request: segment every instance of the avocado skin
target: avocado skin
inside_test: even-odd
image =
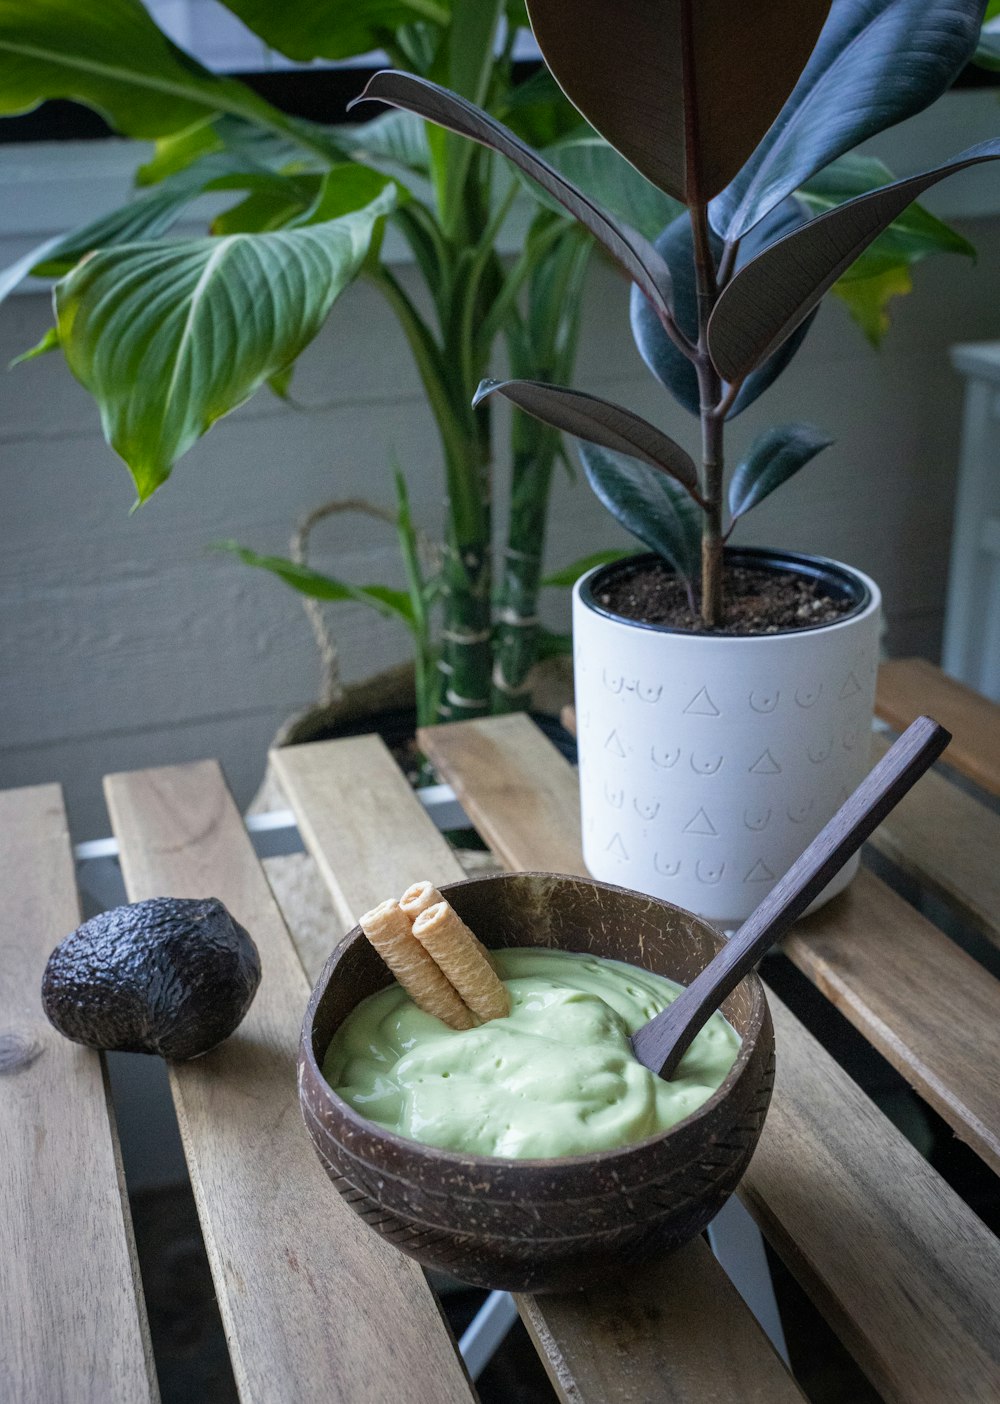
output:
[[[262,977],[259,955],[253,940],[218,899],[156,898],[106,911],[81,925],[58,945],[49,958],[42,980],[42,1001],[45,1014],[58,1031],[71,1040],[97,1049],[158,1054],[171,1060],[187,1060],[203,1054],[229,1036],[243,1020]]]

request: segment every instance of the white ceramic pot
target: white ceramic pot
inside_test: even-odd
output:
[[[588,870],[596,878],[662,897],[729,929],[744,920],[867,772],[879,644],[880,592],[861,572],[821,558],[747,549],[727,552],[727,558],[820,576],[829,590],[852,599],[856,608],[833,624],[778,634],[748,637],[692,634],[630,622],[603,610],[597,600],[602,580],[621,566],[602,567],[583,576],[574,589],[573,634],[584,853]],[[815,908],[845,887],[858,869],[856,856],[816,899]]]

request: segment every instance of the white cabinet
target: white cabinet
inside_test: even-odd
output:
[[[942,661],[945,671],[994,700],[1000,702],[1000,342],[958,345],[952,349],[952,363],[967,379],[961,454],[952,544]]]

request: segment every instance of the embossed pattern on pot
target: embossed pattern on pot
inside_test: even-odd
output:
[[[825,628],[765,636],[736,638],[644,628],[606,614],[588,604],[587,576],[574,591],[574,640],[585,858],[592,875],[675,901],[726,927],[740,922],[812,838],[865,773],[878,656],[879,596],[876,586],[857,572],[849,572],[869,594],[865,608]],[[844,888],[858,867],[854,859],[819,901]]]

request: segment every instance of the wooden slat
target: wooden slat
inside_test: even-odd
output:
[[[759,1146],[740,1189],[742,1199],[886,1399],[937,1404],[942,1400],[1000,1398],[1000,1309],[994,1284],[1000,1279],[1000,1244],[772,993],[768,994],[777,1040],[777,1076],[771,1107]],[[545,866],[550,849],[564,867],[567,847],[579,834],[576,781],[572,769],[525,718],[508,718],[436,728],[421,735],[424,748],[460,795],[469,815],[510,867]],[[530,822],[527,796],[544,770],[548,823],[559,823],[557,836]],[[573,872],[586,872],[579,847]]]
[[[252,935],[262,956],[263,980],[247,1018],[230,1040],[197,1061],[169,1065],[171,1085],[241,1399],[268,1404],[314,1400],[375,1404],[404,1399],[426,1404],[470,1400],[471,1391],[438,1306],[417,1265],[395,1253],[354,1215],[330,1185],[312,1149],[298,1112],[295,1061],[308,985],[247,834],[215,762],[107,777],[106,792],[130,899],[156,896],[219,897]]]
[[[683,1257],[636,1271],[626,1299],[621,1289],[562,1297],[518,1298],[519,1309],[539,1347],[557,1391],[571,1404],[595,1404],[646,1399],[699,1404],[710,1398],[781,1403],[802,1398],[754,1320],[703,1242],[697,1241]],[[329,884],[335,906],[345,919],[424,876],[441,883],[465,876],[452,851],[426,815],[381,740],[371,737],[299,746],[274,752],[271,760],[296,814],[304,838]]]
[[[784,942],[784,950],[795,963],[984,1160],[1000,1174],[1000,1084],[995,1073],[1000,1064],[1000,982],[870,872],[862,871],[848,890],[824,908],[797,924]]]
[[[945,899],[990,940],[1000,946],[1000,817],[935,769],[927,773],[882,824],[870,840],[878,850],[929,889]],[[889,748],[889,740],[877,735],[873,739],[873,764]]]
[[[897,730],[903,730],[920,713],[930,714],[953,734],[953,740],[944,756],[945,761],[991,793],[1000,795],[1000,708],[968,687],[950,678],[929,662],[919,657],[885,662],[879,669],[876,698],[876,714]]]
[[[556,1297],[516,1297],[518,1308],[560,1398],[579,1404],[592,1400],[605,1404],[704,1404],[709,1401],[744,1404],[770,1404],[804,1397],[764,1340],[758,1325],[700,1237],[674,1253],[636,1271],[614,1285]],[[679,1341],[683,1343],[683,1360],[677,1359]]]
[[[0,793],[0,1193],[0,1399],[21,1404],[132,1404],[159,1399],[108,1090],[102,1056],[64,1040],[46,1021],[40,1004],[40,981],[49,952],[80,920],[72,856],[59,786],[49,785]]]

